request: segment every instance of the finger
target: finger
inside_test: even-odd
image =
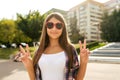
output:
[[[28,54],[29,56],[30,54],[29,47],[27,43],[26,47],[26,51]]]
[[[84,41],[83,48],[86,49],[86,39],[84,39]]]
[[[87,53],[90,54],[90,52],[88,48],[87,49]]]
[[[20,59],[18,60],[23,61],[25,57],[23,56],[22,56],[18,58]]]
[[[19,49],[20,47],[20,52],[23,54],[25,54],[25,50],[24,49],[20,44]]]
[[[82,49],[81,52],[82,53],[84,54],[87,53],[87,49]]]
[[[80,47],[80,51],[82,48],[82,43],[83,42],[79,41]]]

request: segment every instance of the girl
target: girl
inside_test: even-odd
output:
[[[26,46],[26,50],[23,49],[21,45],[20,48],[21,56],[20,58],[22,61],[24,65],[27,70],[30,77],[30,80],[83,80],[85,75],[88,59],[89,53],[90,53],[88,49],[86,49],[86,39],[82,45],[81,41],[79,42],[80,46],[80,62],[79,62],[77,53],[75,49],[71,44],[68,39],[67,33],[66,30],[66,24],[64,19],[62,15],[58,13],[54,12],[54,13],[49,14],[45,20],[43,26],[42,33],[40,41],[40,44],[38,50],[37,50],[33,59],[33,61],[31,57],[30,58],[30,54],[28,45]]]

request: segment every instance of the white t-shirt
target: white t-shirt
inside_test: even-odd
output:
[[[65,52],[63,51],[58,53],[52,54],[44,54],[44,52],[41,56],[41,57],[38,62],[39,66],[41,70],[42,78],[42,80],[64,80],[64,72],[66,59],[65,54]]]

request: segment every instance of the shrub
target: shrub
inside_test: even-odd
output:
[[[90,49],[91,48],[95,46],[99,45],[99,42],[95,41],[97,42],[92,42],[87,44],[86,47]],[[80,51],[80,48],[78,46],[76,49],[79,55]]]

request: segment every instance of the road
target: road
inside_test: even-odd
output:
[[[15,62],[8,60],[0,60],[0,80],[29,80],[28,75],[22,63],[20,62]]]
[[[88,63],[87,72],[86,73],[85,80],[120,80],[120,64],[116,64],[104,63]]]
[[[107,63],[103,63],[89,62],[87,68],[87,70],[86,75],[84,80],[120,80],[120,64],[113,64]],[[0,80],[29,80],[28,74],[27,73],[22,63],[20,62],[14,62],[7,60],[0,60]]]

